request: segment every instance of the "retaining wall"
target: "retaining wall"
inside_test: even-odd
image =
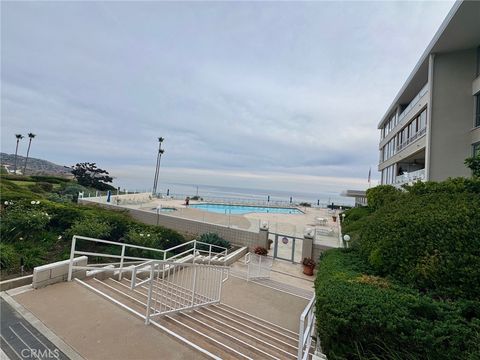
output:
[[[162,214],[158,214],[151,212],[142,210],[127,208],[109,204],[101,204],[84,199],[78,199],[79,204],[95,205],[114,210],[118,210],[127,211],[131,217],[138,221],[151,225],[159,225],[179,232],[185,235],[194,237],[211,232],[215,233],[234,244],[241,246],[245,246],[251,249],[258,245],[268,248],[268,231],[264,230],[259,230],[258,232],[242,229],[233,228],[216,224],[208,223],[190,219],[176,217],[171,215]]]

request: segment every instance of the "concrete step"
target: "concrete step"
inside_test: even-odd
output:
[[[250,326],[259,326],[264,329],[272,331],[273,333],[282,335],[286,338],[290,338],[298,341],[298,333],[287,329],[281,326],[268,321],[258,317],[250,314],[241,310],[223,303],[212,306],[227,315],[233,318]]]
[[[191,315],[201,323],[207,324],[216,329],[216,331],[224,335],[228,334],[237,341],[241,341],[242,344],[247,346],[249,345],[260,351],[260,355],[266,356],[270,355],[274,358],[281,359],[295,359],[297,348],[281,341],[273,337],[268,337],[252,328],[242,327],[214,313],[208,311],[208,306],[194,311]]]
[[[151,324],[174,336],[178,340],[202,350],[203,352],[222,359],[296,359],[298,336],[294,332],[225,304],[218,304],[159,316],[151,317]],[[119,280],[108,278],[102,281],[97,279],[90,279],[84,282],[112,299],[128,310],[145,319],[146,305],[148,294],[148,283],[130,291],[130,281],[126,279]],[[158,298],[162,300],[162,310],[168,311],[180,306],[191,304],[192,292],[172,283],[160,283],[152,288],[152,299]],[[196,296],[196,303],[206,300],[201,296]],[[152,307],[151,313],[155,312]]]

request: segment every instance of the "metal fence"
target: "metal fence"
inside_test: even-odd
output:
[[[247,266],[247,280],[256,279],[261,279],[270,278],[270,274],[272,267],[273,263],[273,259],[269,257],[265,256],[258,255],[254,253],[247,253],[245,259]]]
[[[174,262],[153,260],[138,265],[132,268],[131,287],[132,290],[141,287],[148,289],[146,308],[146,324],[148,324],[151,318],[174,313],[220,302],[223,283],[228,279],[229,273],[229,267],[200,264],[186,263],[179,264]],[[148,279],[144,280],[138,277],[142,273],[149,273]]]

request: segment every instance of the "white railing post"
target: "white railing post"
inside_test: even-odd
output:
[[[208,264],[212,263],[211,262],[212,247],[211,243],[209,246],[209,259]]]
[[[119,281],[123,280],[122,279],[123,266],[125,251],[125,244],[122,245],[121,255],[119,271]]]
[[[194,240],[193,253],[193,258],[192,263],[195,264],[196,252],[196,240]]]
[[[300,320],[299,336],[298,349],[297,360],[302,360],[303,356],[303,351],[304,343],[303,345],[304,333],[304,319],[302,316]]]
[[[150,321],[150,311],[152,292],[153,283],[154,271],[154,265],[153,263],[151,264],[150,273],[149,286],[148,291],[148,295],[146,307],[146,313],[145,324],[148,325]]]
[[[70,281],[72,280],[73,268],[74,256],[75,252],[76,240],[76,236],[74,235],[72,239],[71,250],[70,254],[70,258],[68,274],[68,281]]]
[[[197,266],[195,265],[193,265],[194,269],[193,273],[192,288],[192,295],[191,304],[191,308],[193,308],[195,304],[195,296],[196,284]]]

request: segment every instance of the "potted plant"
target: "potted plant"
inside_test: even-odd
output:
[[[302,262],[304,268],[303,269],[303,273],[306,275],[311,276],[313,275],[313,271],[315,267],[316,264],[315,263],[311,258],[304,258]]]
[[[269,251],[265,248],[260,246],[256,246],[258,247],[255,247],[254,252],[255,254],[263,256],[267,256],[268,252]]]

